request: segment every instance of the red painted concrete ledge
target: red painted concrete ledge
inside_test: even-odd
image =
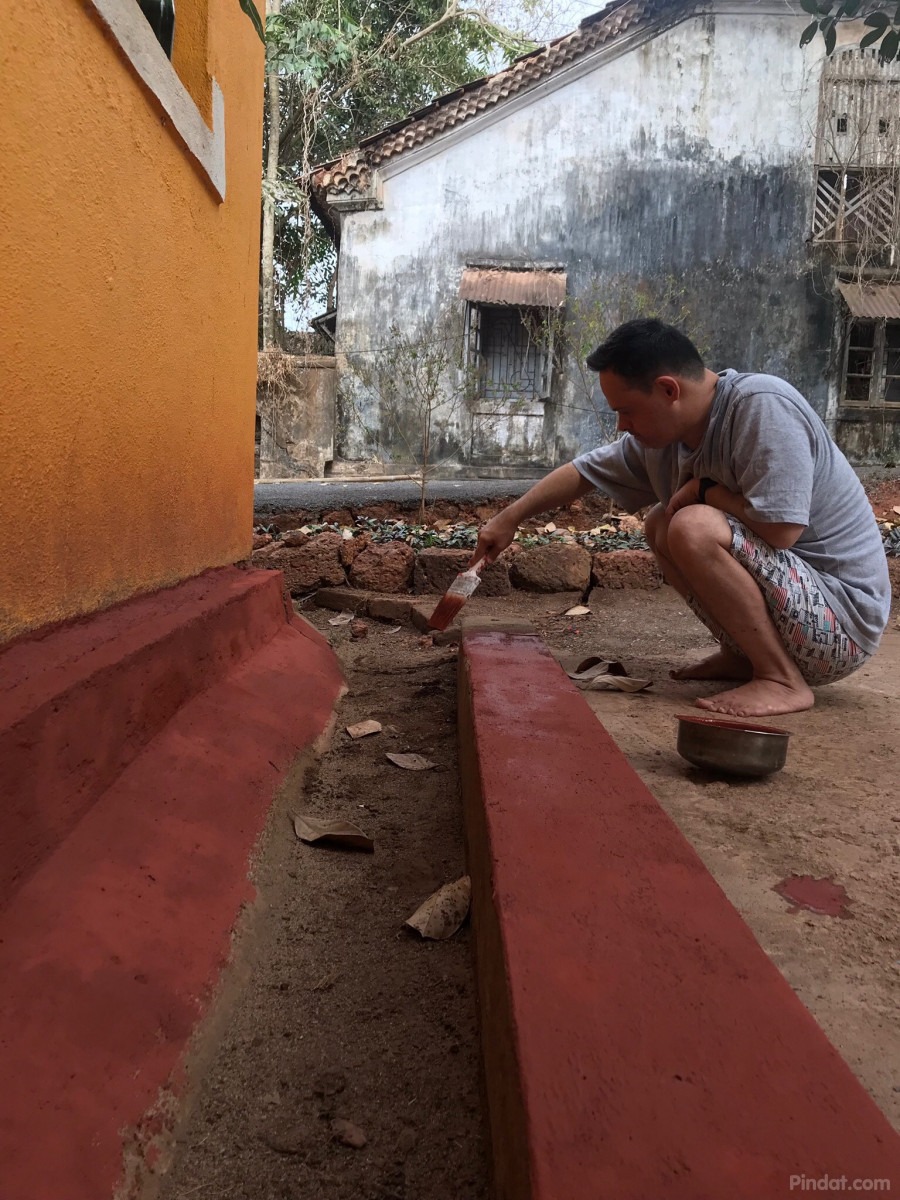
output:
[[[151,1150],[181,1084],[181,1059],[229,956],[232,929],[243,904],[254,898],[247,867],[277,787],[295,758],[326,731],[344,681],[328,644],[311,626],[284,609],[281,574],[226,568],[11,647],[0,659],[3,780],[14,818],[4,829],[5,901],[0,911],[0,1192],[5,1200],[102,1200],[123,1183],[123,1142],[134,1160]]]
[[[802,1179],[891,1180],[878,1194],[900,1194],[900,1139],[768,957],[683,836],[657,803],[538,637],[470,630],[463,635],[460,677],[460,744],[484,1061],[497,1200],[777,1200],[803,1194]]]

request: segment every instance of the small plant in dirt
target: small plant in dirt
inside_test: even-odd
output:
[[[398,447],[417,465],[415,477],[420,485],[418,522],[425,523],[427,483],[435,471],[457,456],[469,425],[469,414],[477,396],[481,420],[508,416],[522,401],[493,389],[490,401],[484,399],[482,360],[465,353],[463,320],[457,310],[447,309],[435,316],[423,318],[413,330],[391,324],[379,348],[346,356],[350,377],[342,398],[365,433],[367,441],[379,459],[390,460]]]

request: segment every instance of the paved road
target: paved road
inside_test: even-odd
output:
[[[303,509],[313,510],[351,508],[383,502],[412,504],[418,500],[419,486],[416,482],[403,480],[386,481],[338,480],[263,482],[255,484],[255,513],[266,513],[280,510]],[[443,499],[476,503],[498,497],[521,495],[537,480],[533,479],[477,480],[436,480],[426,486],[426,495],[428,500]],[[898,470],[875,467],[858,467],[857,472],[865,482],[897,477]]]
[[[255,485],[255,512],[263,513],[286,509],[335,509],[381,503],[414,503],[419,498],[419,485],[412,481],[367,482],[363,481],[301,481],[259,483]],[[525,492],[536,480],[496,480],[434,481],[426,485],[427,500],[446,499],[461,502],[479,502],[497,497],[518,496]]]

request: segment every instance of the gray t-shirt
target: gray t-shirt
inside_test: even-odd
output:
[[[886,557],[874,515],[857,476],[808,402],[790,384],[774,376],[725,370],[720,375],[707,428],[700,446],[695,451],[681,443],[658,449],[643,448],[630,434],[575,458],[574,465],[585,479],[631,513],[656,501],[666,504],[674,493],[693,477],[709,477],[744,497],[755,520],[801,524],[806,527],[792,549],[812,570],[845,632],[867,653],[876,650],[890,614],[890,588]]]

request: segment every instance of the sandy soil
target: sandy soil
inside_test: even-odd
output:
[[[455,650],[435,650],[407,627],[394,634],[373,621],[367,639],[353,642],[348,630],[328,627],[329,612],[313,609],[312,618],[333,640],[349,675],[350,691],[340,707],[334,741],[311,778],[295,782],[277,802],[255,871],[261,898],[249,932],[242,937],[225,989],[226,1011],[206,1037],[219,1045],[198,1053],[199,1092],[178,1136],[175,1159],[159,1194],[167,1200],[481,1200],[487,1194],[473,972],[467,926],[449,942],[423,942],[402,930],[403,922],[433,890],[464,873],[456,759]],[[375,855],[311,848],[295,840],[287,813],[294,811],[354,821],[376,841]],[[436,762],[434,771],[403,771],[385,760],[385,751],[416,751]],[[334,1139],[335,1119],[347,1120],[364,1133],[367,1145],[357,1150]],[[382,721],[384,732],[353,743],[343,727],[367,717]]]
[[[464,871],[455,742],[455,650],[434,648],[414,631],[367,620],[368,637],[354,642],[347,628],[328,625],[334,614],[305,604],[301,610],[330,637],[346,668],[351,690],[339,709],[336,739],[310,779],[295,781],[278,801],[254,872],[261,895],[248,936],[241,937],[216,1024],[197,1054],[199,1084],[159,1195],[165,1200],[477,1200],[488,1196],[473,979],[467,928],[446,943],[422,943],[402,931],[402,922],[431,891]],[[593,592],[589,618],[563,616],[579,595],[535,596],[519,592],[502,600],[473,599],[467,609],[529,618],[556,652],[598,652],[624,661],[630,673],[654,678],[653,689],[640,695],[593,693],[588,701],[666,810],[688,837],[765,948],[896,1127],[900,1129],[900,819],[900,636],[896,614],[880,654],[854,678],[820,691],[815,710],[778,720],[794,732],[786,770],[766,781],[736,782],[695,771],[675,754],[675,716],[710,685],[671,682],[667,671],[709,648],[708,635],[669,588],[654,592]],[[287,813],[296,810],[354,820],[376,839],[375,856],[311,849],[294,840]],[[845,920],[794,911],[772,888],[789,874],[829,876],[848,889],[852,917]],[[433,772],[403,772],[385,761],[386,750],[416,750],[439,764]],[[384,723],[383,734],[353,743],[343,726],[370,716]],[[334,1140],[334,1119],[350,1120],[368,1139],[360,1150]]]

